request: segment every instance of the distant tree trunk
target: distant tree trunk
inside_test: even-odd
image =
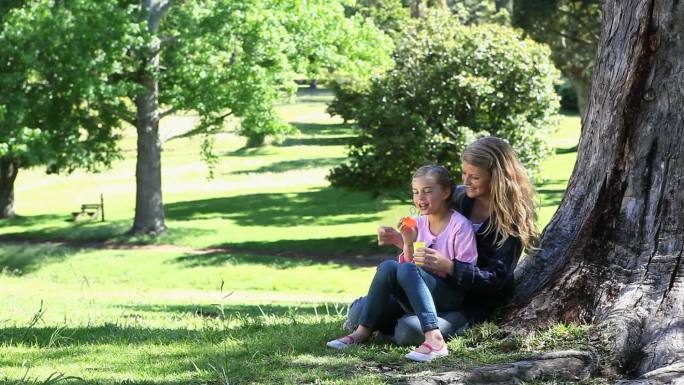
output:
[[[411,0],[410,6],[412,19],[413,18],[420,18],[425,17],[426,7],[425,0]]]
[[[131,232],[135,234],[143,233],[150,234],[159,234],[165,230],[161,183],[161,141],[159,137],[159,123],[160,117],[158,97],[158,79],[160,48],[160,42],[159,38],[153,38],[147,48],[145,57],[146,69],[143,73],[141,81],[143,92],[136,98],[137,118],[136,125],[138,137],[137,146],[136,185],[136,207],[134,223]],[[171,4],[171,0],[141,0],[141,7],[150,32],[154,37],[162,18],[168,11]]]
[[[505,9],[508,11],[509,15],[513,15],[513,10],[514,4],[513,0],[495,0],[495,6],[497,11],[502,10],[500,9]]]
[[[589,98],[589,94],[591,86],[591,80],[585,76],[566,75],[569,79],[577,95],[577,100],[580,117],[583,121],[586,113],[587,105]]]
[[[0,218],[11,218],[16,216],[14,208],[14,184],[18,171],[18,165],[16,161],[10,157],[2,157],[0,160]]]
[[[607,0],[604,5],[602,30],[588,109],[584,120],[577,162],[561,205],[544,232],[539,252],[522,260],[516,272],[518,283],[516,297],[518,308],[508,314],[509,324],[517,326],[540,326],[552,322],[591,322],[597,326],[597,346],[610,352],[606,357],[609,369],[622,376],[650,380],[649,384],[665,383],[660,378],[684,378],[684,92],[682,86],[684,70],[684,2],[677,0]]]
[[[434,8],[440,9],[443,10],[448,10],[448,5],[446,0],[434,0],[433,4]]]

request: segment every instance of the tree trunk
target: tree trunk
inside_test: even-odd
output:
[[[434,0],[433,3],[433,7],[437,9],[444,10],[448,10],[449,8],[446,0]]]
[[[508,11],[509,15],[513,15],[513,10],[514,4],[513,0],[495,0],[495,6],[497,11],[504,9]]]
[[[426,9],[426,7],[425,0],[411,0],[410,6],[411,12],[411,17],[414,18],[420,18],[425,17]]]
[[[2,157],[0,160],[0,218],[11,218],[16,216],[14,209],[14,184],[18,171],[18,164],[12,157]]]
[[[609,352],[607,364],[621,376],[649,378],[649,374],[665,371],[684,377],[684,213],[684,77],[684,2],[673,0],[607,0],[604,5],[604,18],[589,104],[584,121],[576,165],[561,205],[545,230],[538,253],[522,260],[517,269],[518,287],[516,295],[517,309],[507,316],[511,326],[538,326],[553,322],[593,322],[597,327],[598,346]]]
[[[144,91],[136,98],[137,118],[136,125],[138,137],[137,146],[136,181],[136,207],[134,223],[130,233],[137,234],[159,234],[165,230],[161,182],[161,141],[159,137],[159,122],[160,118],[158,96],[158,78],[160,51],[160,40],[154,37],[146,49],[146,54],[144,58],[146,65],[141,81]],[[141,0],[141,7],[150,32],[154,35],[162,18],[170,6],[170,1],[152,0]]]

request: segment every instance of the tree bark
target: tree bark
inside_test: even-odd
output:
[[[160,117],[158,95],[158,77],[161,41],[155,36],[146,49],[144,60],[145,66],[141,79],[143,91],[136,99],[137,116],[136,123],[138,137],[137,144],[136,185],[136,206],[134,223],[130,233],[137,234],[159,234],[165,230],[164,212],[162,196],[161,175],[161,141],[159,135],[159,123]],[[171,4],[170,0],[141,0],[141,9],[149,30],[154,37],[157,31],[160,21],[167,12]]]
[[[516,297],[518,308],[507,315],[510,326],[539,326],[558,321],[571,322],[591,322],[597,325],[597,345],[609,353],[604,364],[618,375],[632,377],[644,376],[667,367],[679,367],[684,361],[684,204],[684,58],[684,41],[681,27],[684,23],[684,2],[675,0],[606,0],[603,11],[603,25],[589,103],[583,125],[576,165],[561,205],[545,230],[538,253],[522,260],[516,272],[518,283]]]
[[[18,163],[12,158],[8,156],[0,158],[0,218],[11,218],[16,216],[14,208],[14,184],[18,171]]]

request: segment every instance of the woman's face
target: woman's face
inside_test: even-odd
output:
[[[491,176],[488,170],[475,166],[467,162],[463,162],[462,167],[462,176],[463,182],[467,189],[466,194],[470,199],[479,198],[490,198],[490,186]]]
[[[419,210],[421,215],[426,215],[437,214],[442,210],[446,209],[446,200],[449,196],[451,192],[447,189],[442,188],[433,177],[428,175],[417,177],[412,179],[413,199],[415,205]]]

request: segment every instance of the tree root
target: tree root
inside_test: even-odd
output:
[[[680,362],[648,372],[636,379],[632,380],[617,381],[616,385],[684,385],[684,362]]]
[[[455,384],[473,385],[482,384],[501,385],[518,384],[522,381],[528,381],[540,379],[551,379],[563,381],[581,381],[589,379],[596,368],[597,360],[593,353],[582,351],[569,350],[548,353],[522,361],[489,365],[472,369],[467,371],[459,371],[445,372],[434,376],[411,379],[398,384],[407,385],[432,385]]]

